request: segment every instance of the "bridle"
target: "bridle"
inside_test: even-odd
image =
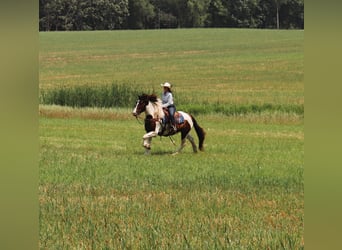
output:
[[[139,124],[144,124],[139,120],[142,120],[139,115],[143,112],[145,111],[143,110],[146,109],[146,105],[144,105],[144,109],[141,110],[138,110],[138,108],[140,104],[140,102],[144,101],[139,98],[137,101],[135,109],[136,109],[136,112],[132,114],[134,115],[136,119]]]
[[[144,124],[140,121],[143,119],[139,117],[139,115],[134,116],[136,117],[137,122],[141,125],[142,125]]]

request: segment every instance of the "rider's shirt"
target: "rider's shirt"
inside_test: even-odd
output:
[[[162,94],[162,107],[167,107],[165,108],[169,107],[169,106],[174,104],[173,100],[173,96],[171,92],[166,92]]]

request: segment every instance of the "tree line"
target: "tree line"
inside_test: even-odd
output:
[[[179,28],[210,27],[258,28],[304,29],[304,0],[39,0],[39,31],[48,31],[85,30],[140,29]]]

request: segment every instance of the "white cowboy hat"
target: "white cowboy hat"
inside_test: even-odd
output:
[[[162,88],[163,87],[171,88],[171,84],[167,82],[163,83],[165,84],[161,84]]]

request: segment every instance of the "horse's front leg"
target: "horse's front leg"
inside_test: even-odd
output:
[[[157,136],[160,129],[160,125],[161,126],[159,122],[156,122],[156,126],[155,130],[147,133],[143,136],[143,146],[148,150],[152,149],[151,148],[151,144],[152,138]]]
[[[150,136],[149,138],[143,139],[143,145],[145,148],[145,155],[150,155],[151,145],[150,147],[152,139]]]
[[[150,146],[152,141],[152,137],[150,137],[144,138],[145,136],[143,138],[143,147],[144,147],[149,150],[150,150]]]

